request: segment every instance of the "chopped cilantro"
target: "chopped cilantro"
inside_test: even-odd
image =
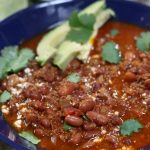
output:
[[[78,43],[82,43],[82,44],[86,43],[89,39],[92,33],[92,31],[88,29],[84,28],[80,28],[76,29],[71,29],[66,38],[68,40],[73,41]]]
[[[96,19],[95,15],[91,14],[86,14],[78,15],[78,12],[74,11],[70,17],[69,20],[69,24],[71,27],[86,28],[91,29],[92,31],[95,21],[96,23]]]
[[[24,132],[19,133],[19,135],[29,141],[34,144],[38,144],[41,140],[36,137],[33,133],[26,131],[22,131]]]
[[[108,62],[111,63],[118,64],[119,63],[121,58],[120,57],[119,51],[116,47],[116,43],[111,42],[107,42],[104,46],[103,44],[102,51],[102,58],[103,60]]]
[[[11,98],[11,94],[7,91],[5,90],[0,96],[0,103],[3,103],[7,101]]]
[[[112,29],[110,32],[111,36],[115,36],[119,34],[119,30],[115,29]]]
[[[144,127],[143,126],[138,120],[132,119],[128,119],[130,120],[126,120],[120,127],[120,131],[122,135],[126,135],[130,136],[132,133],[140,131],[138,130]]]
[[[142,32],[140,36],[140,37],[137,38],[136,43],[137,48],[142,51],[146,51],[150,50],[150,32]]]
[[[18,70],[25,68],[29,60],[31,60],[34,56],[33,52],[29,49],[22,49],[18,51],[18,47],[16,46],[7,46],[9,47],[5,47],[1,52],[0,61],[0,79],[5,77],[8,73],[13,72],[20,71]]]
[[[88,117],[85,115],[82,116],[82,117],[85,121],[89,121]]]
[[[11,63],[11,67],[14,73],[15,72],[16,72],[24,68],[24,66],[25,68],[29,60],[31,60],[34,56],[33,52],[29,49],[28,48],[24,48],[22,49],[21,50],[17,58]]]
[[[96,21],[96,19],[95,15],[91,14],[84,14],[80,16],[79,15],[79,20],[84,27],[92,30],[94,25]]]
[[[67,76],[67,80],[71,82],[76,83],[80,82],[80,75],[77,73],[73,73]]]
[[[72,27],[81,27],[82,25],[80,21],[78,16],[78,12],[74,11],[71,15],[69,19],[69,25]]]
[[[63,128],[66,132],[67,131],[71,130],[73,127],[69,125],[65,122],[64,121]]]

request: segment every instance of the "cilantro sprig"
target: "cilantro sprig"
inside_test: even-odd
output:
[[[69,125],[65,122],[64,121],[63,128],[65,131],[68,131],[74,128],[75,127],[73,127]]]
[[[144,127],[143,126],[138,120],[132,119],[128,119],[130,120],[127,120],[124,122],[123,123],[120,127],[120,131],[122,135],[127,136],[125,135],[129,136],[133,133],[136,132],[140,131],[138,130]]]
[[[9,47],[5,47],[1,52],[0,61],[0,79],[4,78],[8,73],[17,72],[22,69],[26,67],[28,63],[28,61],[32,59],[34,56],[34,54],[31,49],[25,48],[24,48],[20,50],[19,51],[17,46],[7,46]]]
[[[111,36],[115,36],[119,34],[119,30],[114,28],[114,29],[111,30],[110,33]]]
[[[150,50],[150,32],[142,32],[138,38],[137,37],[136,44],[137,48],[141,51],[145,51],[143,52]]]
[[[23,132],[19,133],[20,136],[34,144],[38,144],[41,140],[37,138],[34,134],[28,131],[21,131]]]
[[[66,39],[69,40],[84,44],[85,43],[87,42],[91,35],[93,30],[93,27],[96,21],[96,19],[95,15],[91,14],[86,14],[78,15],[78,14],[75,10],[75,13],[74,11],[69,19],[69,24],[71,28],[71,29],[68,34],[67,33]]]
[[[0,99],[0,103],[2,103],[6,102],[11,98],[11,94],[6,90],[2,93],[1,92]]]
[[[116,46],[117,44],[113,42],[108,42],[104,44],[102,48],[102,58],[103,60],[108,62],[111,63],[118,64],[120,62],[121,58],[121,56],[120,56],[118,48]]]
[[[80,82],[81,77],[80,76],[78,73],[71,73],[71,74],[67,76],[67,80],[71,82],[76,83]]]

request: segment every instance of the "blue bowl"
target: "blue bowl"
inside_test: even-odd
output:
[[[0,48],[1,50],[4,46],[13,45],[19,44],[26,40],[30,39],[40,33],[44,32],[60,23],[68,18],[70,13],[74,10],[76,9],[78,10],[82,9],[88,5],[95,1],[96,0],[53,0],[51,1],[46,3],[42,3],[37,5],[32,6],[22,11],[17,13],[10,17],[0,23]],[[106,0],[107,2],[107,6],[113,9],[116,13],[116,17],[112,19],[117,20],[123,22],[131,23],[145,28],[150,29],[150,7],[140,4],[132,2],[120,0]],[[34,145],[27,141],[19,137],[15,131],[10,128],[10,127],[5,120],[4,120],[2,115],[0,113],[0,140],[1,140],[18,150],[40,150],[40,148],[38,148]],[[149,147],[143,148],[141,149],[146,150],[150,150],[150,145]]]

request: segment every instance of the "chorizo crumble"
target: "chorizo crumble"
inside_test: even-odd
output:
[[[44,149],[63,150],[80,150],[87,149],[91,150],[106,149],[136,149],[150,144],[150,69],[150,51],[145,52],[139,51],[136,47],[135,39],[146,30],[132,25],[116,22],[109,22],[100,29],[95,39],[93,48],[87,62],[84,64],[75,58],[68,66],[67,69],[63,72],[53,65],[48,63],[42,67],[34,60],[30,61],[29,65],[22,71],[16,74],[8,75],[1,83],[1,92],[6,90],[12,94],[11,100],[2,105],[2,111],[7,121],[20,132],[21,131],[30,131],[42,141],[38,144]],[[112,42],[117,43],[120,51],[121,59],[119,64],[113,64],[102,60],[102,54],[101,56],[102,46],[108,42]],[[131,119],[138,120],[142,125],[141,129],[129,136],[122,135],[120,131],[120,127],[125,121]],[[38,42],[39,37],[38,37],[22,45],[35,49]],[[111,30],[115,30],[118,30],[117,34],[111,34]]]

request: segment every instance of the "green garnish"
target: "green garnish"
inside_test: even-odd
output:
[[[118,44],[111,42],[107,42],[107,43],[103,45],[102,50],[102,58],[103,60],[108,62],[111,63],[118,64],[119,63],[121,59],[118,48],[116,48],[116,45]]]
[[[68,40],[73,41],[78,43],[82,43],[82,44],[86,43],[89,39],[93,31],[93,27],[96,21],[96,18],[94,14],[86,14],[78,15],[78,13],[77,12],[73,12],[69,20],[69,24],[71,28],[71,29],[67,35],[66,38]]]
[[[76,29],[71,29],[67,35],[66,39],[72,41],[79,43],[82,43],[83,44],[87,42],[90,37],[92,33],[92,31],[88,29],[84,28],[80,28]]]
[[[0,96],[0,103],[2,103],[6,102],[11,98],[11,94],[9,92],[5,90]]]
[[[94,14],[86,14],[78,15],[78,14],[75,10],[75,13],[74,11],[69,19],[69,25],[74,28],[75,27],[82,28],[86,28],[92,30],[93,30],[94,23],[96,22],[96,18]]]
[[[136,43],[137,48],[141,51],[146,51],[150,50],[150,32],[142,32],[140,36],[140,37],[137,38]]]
[[[115,36],[119,34],[119,30],[115,29],[112,29],[110,32],[111,36]]]
[[[126,120],[120,127],[120,131],[122,135],[126,135],[130,136],[132,133],[140,131],[138,130],[144,127],[143,126],[138,120],[132,119],[128,119],[130,120]]]
[[[82,117],[85,121],[89,121],[88,117],[85,115],[82,116]]]
[[[76,83],[80,82],[81,77],[80,76],[78,73],[73,73],[67,76],[67,80],[71,82]]]
[[[79,18],[80,21],[83,26],[83,27],[93,30],[93,27],[96,21],[96,18],[94,14],[82,14],[84,15],[80,15]]]
[[[73,127],[69,125],[65,122],[64,121],[63,128],[66,132],[67,131],[71,130]]]
[[[69,19],[69,23],[70,27],[81,27],[82,25],[80,21],[78,16],[78,12],[76,11],[72,12],[72,13]]]
[[[29,49],[25,48],[18,51],[18,47],[16,46],[7,46],[9,47],[5,47],[1,52],[0,61],[0,78],[4,78],[7,74],[12,72],[16,72],[26,67],[29,60],[30,60],[34,57],[34,53]]]
[[[29,141],[34,144],[38,144],[41,140],[36,137],[33,133],[26,131],[22,131],[24,132],[19,133],[19,135]]]

